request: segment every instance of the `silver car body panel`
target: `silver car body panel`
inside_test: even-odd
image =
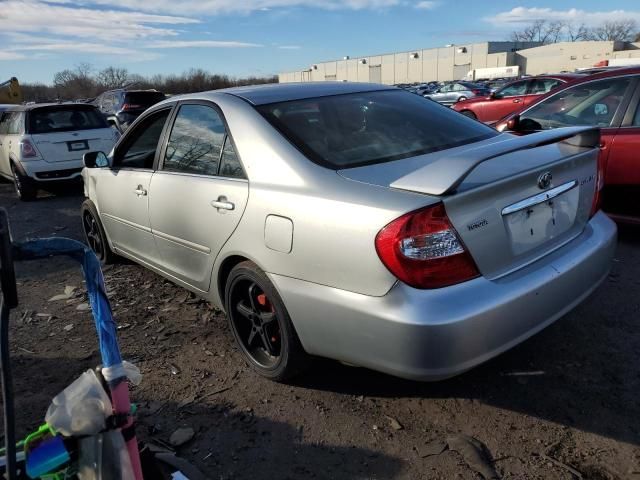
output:
[[[615,224],[603,213],[598,212],[578,238],[538,262],[499,280],[480,278],[451,287],[433,290],[416,290],[399,282],[385,297],[372,297],[339,290],[273,274],[269,276],[283,297],[304,347],[308,352],[414,380],[439,380],[459,374],[509,349],[543,329],[571,310],[588,296],[607,276],[616,245],[617,233]]]
[[[565,313],[593,289],[607,272],[615,241],[615,226],[601,213],[588,220],[595,182],[586,182],[558,197],[560,205],[551,209],[558,217],[567,212],[568,220],[546,237],[537,232],[530,246],[525,239],[512,241],[523,221],[502,215],[502,209],[541,192],[536,179],[551,168],[554,180],[549,189],[572,180],[581,181],[596,174],[596,149],[579,141],[554,143],[558,138],[526,137],[527,149],[507,149],[520,141],[504,134],[474,144],[412,158],[336,172],[313,163],[267,122],[251,105],[304,97],[386,89],[382,86],[339,84],[305,86],[301,85],[233,89],[176,97],[152,107],[151,111],[185,100],[213,101],[223,113],[248,179],[244,181],[147,171],[84,169],[85,193],[95,203],[113,250],[142,264],[224,308],[221,292],[227,263],[249,258],[268,274],[284,300],[303,345],[309,353],[330,357],[412,378],[437,378],[454,374],[509,348]],[[441,202],[484,277],[437,290],[416,290],[398,281],[383,264],[375,251],[375,239],[380,229],[403,214]],[[456,169],[462,180],[446,174],[432,186],[427,178],[418,189],[394,183],[436,163],[446,169],[446,158],[459,158]],[[236,207],[222,213],[216,206],[223,196]],[[424,194],[436,188],[449,192],[455,183],[456,194],[442,195]],[[465,159],[462,152],[476,149],[484,153]],[[581,131],[566,131],[554,134],[580,137]],[[535,225],[545,226],[545,217]],[[139,186],[148,194],[138,195]],[[148,114],[137,119],[132,128]]]

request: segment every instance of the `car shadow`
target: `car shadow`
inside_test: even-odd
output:
[[[386,398],[467,399],[633,444],[640,446],[640,379],[637,368],[640,352],[640,337],[637,320],[640,305],[640,226],[623,226],[620,230],[620,242],[610,275],[588,299],[554,324],[528,340],[492,360],[461,375],[445,381],[426,383],[404,380],[361,368],[349,367],[333,361],[317,360],[313,368],[294,383],[301,388],[351,395]],[[623,254],[625,266],[618,258]]]

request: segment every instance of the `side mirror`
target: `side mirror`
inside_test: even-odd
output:
[[[105,153],[100,151],[94,152],[88,152],[83,155],[83,163],[86,168],[101,168],[109,166],[109,162],[107,157]]]
[[[519,115],[515,115],[507,121],[506,126],[506,130],[512,131],[516,131],[519,129],[520,123],[520,117]]]
[[[497,98],[496,91],[491,91],[489,95],[489,98],[492,99],[492,100]]]

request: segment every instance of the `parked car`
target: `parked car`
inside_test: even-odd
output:
[[[508,130],[520,134],[578,125],[590,125],[600,127],[602,136],[600,154],[600,160],[604,169],[603,209],[615,219],[622,222],[640,223],[640,205],[636,199],[640,198],[640,68],[617,69],[589,76],[562,87],[539,99],[529,106],[510,115],[497,124],[498,130]]]
[[[598,210],[596,191],[598,131],[593,128],[574,128],[521,137],[504,134],[442,106],[396,88],[372,84],[322,82],[245,87],[186,95],[157,104],[136,120],[108,156],[97,151],[85,154],[85,200],[81,218],[88,243],[105,264],[122,254],[214,303],[225,311],[240,350],[257,373],[281,381],[299,372],[314,354],[412,379],[433,380],[456,375],[510,348],[549,325],[584,299],[607,275],[616,243],[616,225]]]
[[[531,104],[538,97],[566,83],[584,77],[577,74],[547,75],[527,78],[511,82],[495,92],[485,96],[480,96],[456,103],[453,108],[462,114],[486,123],[493,123],[524,106]]]
[[[37,197],[38,187],[55,181],[79,179],[83,165],[82,156],[84,152],[97,149],[108,151],[112,148],[119,136],[106,122],[94,106],[78,104],[35,104],[24,106],[1,106],[0,111],[0,175],[14,182],[17,195],[22,200],[31,200]]]
[[[118,89],[105,92],[94,99],[92,103],[98,107],[109,123],[119,131],[123,133],[137,117],[149,107],[165,99],[165,94],[156,90],[132,90]]]
[[[432,92],[424,95],[429,97],[439,103],[446,105],[452,105],[458,102],[463,101],[478,96],[488,96],[490,92],[486,87],[474,83],[461,81],[448,83],[441,86]]]

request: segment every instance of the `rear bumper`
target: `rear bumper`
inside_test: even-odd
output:
[[[45,182],[69,180],[80,178],[83,165],[82,161],[77,160],[60,162],[47,162],[43,160],[32,160],[28,161],[20,162],[20,166],[26,176],[37,182]]]
[[[579,237],[546,257],[512,274],[493,281],[480,278],[455,286],[434,290],[417,290],[398,282],[384,297],[371,297],[276,275],[270,274],[287,307],[301,341],[308,353],[328,357],[406,378],[418,380],[438,380],[459,374],[511,348],[549,325],[572,309],[589,295],[607,276],[616,245],[617,233],[615,224],[600,211],[589,223]]]

